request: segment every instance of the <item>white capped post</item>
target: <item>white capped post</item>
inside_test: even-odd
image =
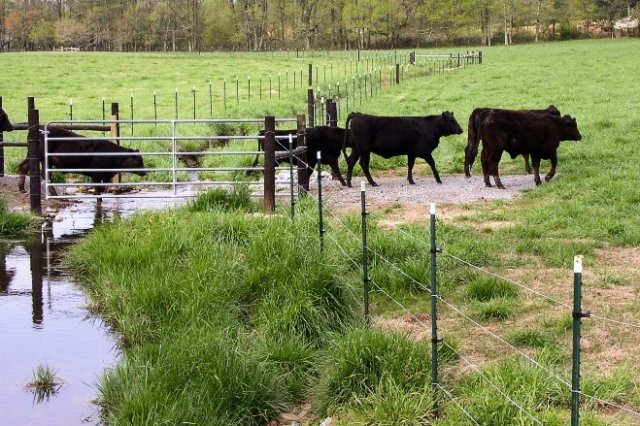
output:
[[[581,255],[576,255],[574,258],[574,273],[582,273],[583,271],[583,256]]]

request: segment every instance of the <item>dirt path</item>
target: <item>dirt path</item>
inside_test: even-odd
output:
[[[532,177],[527,175],[501,176],[502,180],[507,189],[503,190],[485,187],[481,176],[475,176],[469,179],[461,175],[442,177],[443,184],[438,184],[431,178],[422,178],[416,181],[416,185],[409,185],[405,177],[389,177],[376,179],[379,186],[375,187],[365,184],[365,193],[367,205],[375,208],[393,205],[422,204],[427,207],[431,203],[437,203],[458,204],[501,199],[512,199],[521,195],[522,191],[535,187]],[[340,186],[339,182],[332,182],[323,189],[323,197],[329,204],[341,209],[360,208],[360,182],[365,178],[354,178],[353,187],[347,188]],[[316,192],[317,186],[312,186],[312,192]]]
[[[431,177],[424,177],[417,180],[415,185],[409,185],[405,177],[377,177],[378,187],[373,187],[366,183],[365,192],[367,207],[375,209],[389,206],[424,205],[427,209],[430,203],[457,204],[504,199],[512,199],[519,196],[523,190],[535,187],[532,177],[525,175],[503,176],[502,179],[507,189],[503,190],[485,187],[480,176],[475,176],[469,179],[461,175],[443,176],[443,184],[436,184]],[[355,177],[351,188],[342,187],[338,181],[331,181],[323,184],[323,199],[328,205],[333,206],[340,210],[359,210],[361,203],[360,198],[361,194],[360,183],[365,178]],[[11,211],[29,212],[29,195],[17,191],[17,175],[8,175],[0,178],[0,194],[6,201]],[[42,193],[43,211],[47,208],[54,209],[66,202],[59,200],[47,200]],[[317,184],[311,182],[311,194],[317,195]]]

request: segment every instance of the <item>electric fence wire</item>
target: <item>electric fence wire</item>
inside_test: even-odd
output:
[[[499,341],[519,354],[533,364],[547,373],[556,380],[568,387],[571,388],[571,383],[561,377],[553,371],[542,365],[534,359],[499,336],[477,322],[464,313],[454,305],[438,295],[436,297],[448,307],[488,335]],[[572,307],[547,296],[535,290],[509,279],[476,266],[456,256],[443,252],[448,256],[467,265],[498,278],[503,279],[531,292],[543,298],[566,308],[572,309]],[[375,287],[403,310],[409,314],[414,320],[427,330],[427,325],[422,322],[417,315],[396,300],[378,284],[372,278],[371,282]],[[424,290],[429,292],[429,286],[413,278],[400,268],[380,254],[375,252],[375,250],[369,249],[372,253],[394,269],[409,279]],[[640,413],[633,410],[609,401],[602,400],[583,392],[579,392],[584,396],[599,402],[625,411],[640,417]],[[330,215],[342,225],[353,237],[358,238],[358,236],[337,216],[329,210]],[[630,326],[635,326],[632,324],[611,320],[611,322],[619,323]],[[351,259],[355,266],[359,266],[355,260]],[[404,233],[408,236],[414,237],[407,233]]]
[[[452,310],[489,336],[497,340],[546,372],[560,382],[570,387],[572,385],[567,381],[560,377],[554,372],[545,367],[519,349],[471,318],[451,303],[442,298],[439,294],[435,296]],[[375,255],[392,268],[410,279],[424,290],[426,291],[430,291],[429,286],[414,279],[392,262],[382,255],[371,250]],[[410,313],[412,312],[394,300],[394,298],[385,291],[381,286],[376,283],[376,288],[392,300]]]
[[[478,422],[457,400],[454,395],[438,383],[436,385],[460,410],[463,414],[477,426],[482,426]]]
[[[429,328],[425,323],[421,321],[419,317],[406,307],[400,302],[396,300],[387,292],[376,282],[372,278],[371,282],[373,286],[381,292],[393,302],[410,315],[418,323],[428,331]],[[471,366],[475,368],[485,380],[489,382],[490,386],[497,390],[500,393],[509,401],[520,410],[524,410],[519,404],[514,401],[507,395],[498,388],[498,386],[493,383],[491,383],[489,378],[483,373],[463,357],[456,351],[451,348],[460,358],[468,362]],[[525,412],[533,420],[537,422],[535,418],[531,417],[530,414]],[[352,259],[349,259],[353,262],[356,262]],[[451,346],[447,344],[448,348]],[[541,426],[543,424],[538,422]],[[346,254],[344,250],[342,252]],[[345,227],[347,226],[343,224]]]
[[[524,290],[550,302],[567,309],[572,309],[572,306],[566,303],[557,300],[541,292],[509,278],[500,275],[473,264],[463,259],[444,250],[440,252],[446,256],[475,270],[482,273],[504,281],[512,284]],[[591,312],[590,317],[614,324],[637,329],[640,329],[640,325],[613,319],[598,315]],[[427,245],[427,243],[417,238],[411,234],[398,227],[399,232],[417,242]]]
[[[443,340],[442,343],[444,345],[462,360],[465,362],[483,378],[487,383],[507,400],[512,404],[517,407],[520,411],[524,413],[532,420],[539,425],[544,425],[540,421],[535,418],[524,408],[517,402],[515,401],[501,389],[491,381],[491,379],[476,365],[457,351],[449,344]]]
[[[640,418],[640,412],[633,410],[621,405],[614,403],[610,401],[603,400],[591,395],[585,393],[580,390],[580,395],[595,401],[603,405],[609,406],[620,410],[633,415]]]

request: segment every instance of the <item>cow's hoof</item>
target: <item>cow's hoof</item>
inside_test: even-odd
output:
[[[437,181],[436,179],[437,184],[442,184],[442,180],[438,179]]]
[[[545,176],[545,181],[548,182],[552,179],[552,176]]]
[[[19,192],[25,194],[26,192],[26,190],[22,189],[20,189]]]
[[[539,186],[543,183],[539,180],[536,180],[535,182],[536,186]]]
[[[502,190],[506,189],[503,185],[497,185],[498,190],[499,189],[504,189]]]

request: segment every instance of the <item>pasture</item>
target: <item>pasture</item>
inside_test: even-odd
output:
[[[132,221],[100,228],[72,251],[69,261],[88,278],[87,287],[95,307],[123,334],[123,362],[101,381],[102,403],[111,424],[184,422],[258,425],[309,402],[313,411],[302,421],[312,424],[331,414],[337,424],[471,424],[464,408],[482,425],[567,425],[569,394],[547,371],[566,377],[570,368],[570,313],[549,300],[571,305],[572,257],[584,254],[585,272],[584,306],[600,317],[583,319],[583,370],[584,392],[617,405],[612,407],[590,399],[583,403],[582,425],[635,425],[640,421],[639,333],[640,199],[637,145],[640,126],[637,104],[637,40],[599,40],[484,48],[484,65],[408,81],[384,90],[354,110],[380,115],[424,115],[452,111],[465,130],[470,112],[478,106],[537,109],[553,104],[564,114],[576,116],[583,140],[560,143],[557,177],[515,200],[441,206],[437,237],[446,254],[438,264],[442,297],[485,328],[476,328],[452,309],[442,308],[441,336],[448,343],[442,359],[444,383],[455,401],[445,400],[442,419],[430,421],[429,346],[421,325],[429,310],[429,294],[414,282],[429,282],[427,206],[423,206],[425,219],[389,227],[375,226],[387,218],[415,217],[418,206],[388,205],[372,213],[372,276],[382,287],[372,293],[373,328],[361,324],[361,271],[352,263],[359,255],[359,215],[330,212],[326,251],[318,253],[314,204],[302,203],[298,220],[292,224],[286,216],[270,221],[244,213],[256,209],[241,190],[229,196],[214,194],[179,212],[141,214]],[[45,120],[67,112],[67,98],[101,100],[100,88],[128,99],[130,92],[174,92],[177,85],[187,88],[230,73],[307,65],[309,58],[291,63],[289,59],[177,55],[57,54],[0,54],[0,64],[13,70],[0,83],[6,111],[25,111],[26,96],[34,95]],[[443,180],[463,172],[465,134],[444,138],[433,154]],[[304,95],[283,101],[248,106],[241,116],[305,112]],[[58,64],[46,73],[27,70],[39,57],[67,64],[74,60],[92,61],[93,74],[75,64],[63,73]],[[406,161],[401,158],[383,161],[373,156],[371,174],[406,174]],[[540,370],[488,335],[488,329],[547,368]],[[524,411],[513,407],[482,380],[487,377],[524,405]],[[419,159],[415,173],[417,185],[434,185],[430,170]],[[523,173],[522,159],[502,158],[501,174]],[[549,297],[542,300],[511,282],[517,282]],[[509,280],[488,279],[477,268],[487,270]],[[37,80],[50,91],[32,93]],[[477,162],[471,173],[482,173]],[[131,67],[130,75],[116,67]],[[455,262],[458,257],[474,267]],[[388,332],[400,329],[408,336]]]

